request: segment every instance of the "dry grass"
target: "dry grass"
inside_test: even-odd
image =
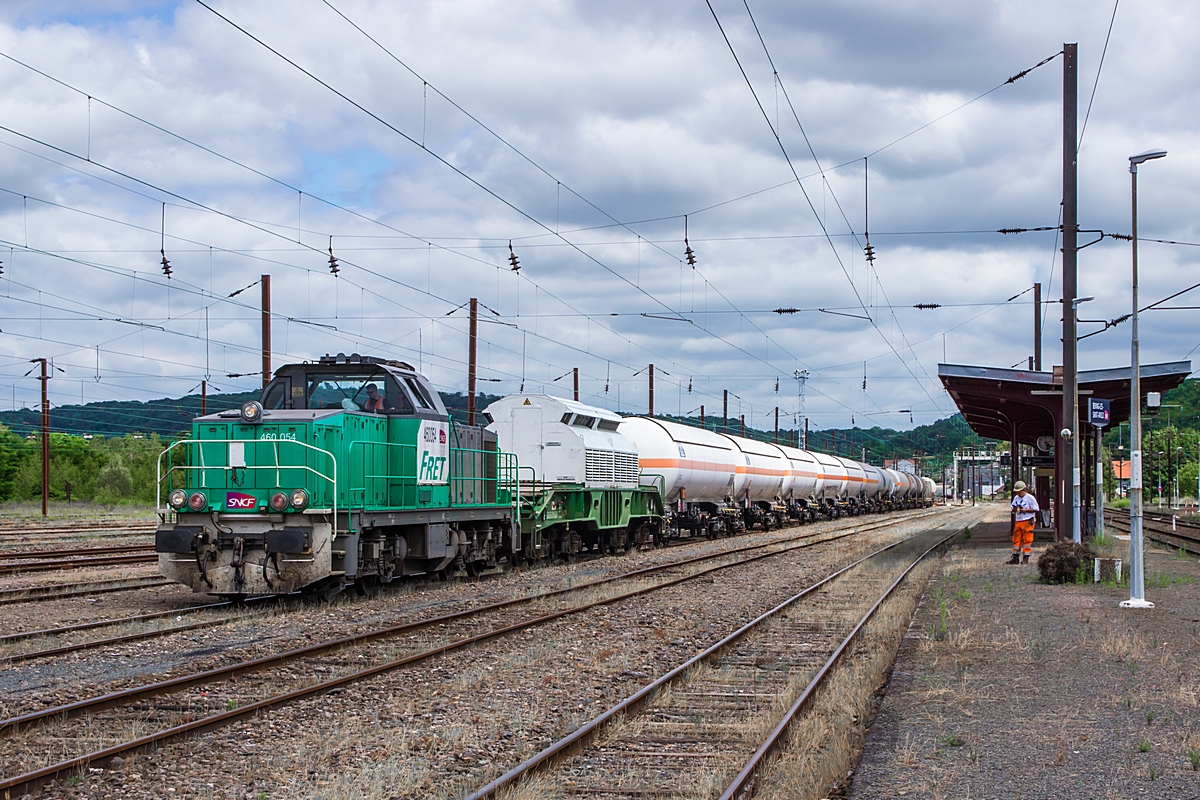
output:
[[[886,680],[898,644],[917,605],[919,588],[924,586],[934,566],[926,563],[911,575],[907,584],[867,627],[854,650],[813,699],[807,712],[794,722],[785,750],[764,769],[757,796],[769,800],[802,800],[828,797],[830,788],[847,780],[861,750],[868,718],[873,712],[875,692]],[[906,741],[909,757],[915,760],[918,752]]]

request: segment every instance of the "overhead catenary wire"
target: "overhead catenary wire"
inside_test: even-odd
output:
[[[750,90],[756,105],[771,131],[780,150],[812,214],[825,234],[825,238],[842,272],[850,284],[855,297],[867,318],[882,338],[891,346],[890,342],[873,319],[839,253],[827,229],[824,221],[818,213],[783,143],[779,133],[771,121],[738,55],[710,1],[704,0],[747,86]],[[925,386],[914,374],[913,377],[922,391],[937,406],[937,402],[930,394]],[[902,357],[896,352],[897,358],[908,368]]]
[[[531,222],[548,234],[556,236],[587,259],[669,311],[676,311],[666,303],[573,243],[555,230],[430,149],[423,143],[399,129],[312,72],[302,66],[209,5],[202,0],[195,1],[254,42],[418,148],[505,206]],[[708,335],[757,360],[764,360],[759,356],[703,327],[698,325]],[[789,353],[794,362],[804,364],[803,360]],[[786,348],[776,345],[786,352]]]

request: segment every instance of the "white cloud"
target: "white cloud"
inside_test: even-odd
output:
[[[863,311],[800,190],[793,184],[704,211],[715,204],[787,181],[791,173],[704,5],[437,3],[334,2],[433,84],[564,182],[562,188],[396,64],[319,2],[222,4],[218,9],[504,199],[497,199],[269,53],[198,5],[127,1],[76,9],[73,4],[17,3],[0,10],[0,51],[305,191],[304,196],[118,114],[1,59],[3,125],[254,224],[241,224],[10,133],[0,133],[0,239],[13,243],[1,285],[0,384],[16,382],[16,402],[34,403],[36,383],[21,379],[27,359],[51,353],[68,370],[59,399],[177,395],[209,373],[223,390],[253,386],[255,379],[222,377],[258,369],[257,290],[222,299],[266,271],[273,275],[277,362],[354,349],[419,361],[443,389],[465,385],[465,312],[446,313],[473,295],[517,326],[483,325],[481,359],[492,392],[540,385],[579,365],[586,398],[625,411],[645,406],[645,363],[656,363],[660,409],[716,413],[726,387],[764,424],[777,402],[788,420],[796,404],[793,368],[812,369],[807,408],[817,426],[848,425],[851,415],[913,407],[919,424],[953,409],[933,376],[944,351],[950,361],[1009,366],[1032,352],[1029,296],[994,309],[966,304],[1002,301],[1039,279],[1050,299],[1059,293],[1053,234],[938,233],[1056,224],[1060,187],[1061,62],[1053,62],[870,158],[870,216],[879,287],[842,218],[861,235],[864,208],[861,160],[803,182],[876,324],[814,310]],[[1081,114],[1091,91],[1110,11],[1091,4],[752,3],[783,80],[822,166],[851,162],[976,96],[1074,40],[1081,42]],[[1083,228],[1128,231],[1127,154],[1164,145],[1172,155],[1142,172],[1141,223],[1145,237],[1195,241],[1195,11],[1161,1],[1119,13],[1081,152],[1080,205]],[[739,3],[713,3],[800,175],[816,169]],[[1080,254],[1080,282],[1088,318],[1115,318],[1128,307],[1128,245],[1107,240]],[[1195,282],[1196,248],[1143,244],[1143,298],[1157,299]],[[1148,313],[1143,324],[1144,360],[1174,360],[1200,343],[1200,328],[1184,311]],[[1085,368],[1128,363],[1128,330],[1123,326],[1080,345]],[[165,249],[174,270],[169,293],[159,267],[162,202],[167,201]],[[1057,312],[1052,305],[1045,330],[1046,363],[1057,363]],[[680,267],[685,212],[699,271]],[[320,196],[421,238],[416,240],[321,203]],[[142,231],[43,204],[39,199],[133,223]],[[329,235],[343,268],[337,281],[327,271]],[[510,238],[522,263],[520,279],[506,268]],[[779,306],[809,309],[793,316],[771,314]],[[911,309],[917,302],[942,303],[936,312]],[[680,311],[693,323],[659,320]],[[93,380],[100,345],[102,381]]]

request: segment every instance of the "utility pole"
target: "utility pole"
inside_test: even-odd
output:
[[[648,369],[648,417],[654,417],[654,366],[651,362]]]
[[[728,391],[726,388],[723,392],[723,403],[722,426],[722,430],[724,433],[728,433]]]
[[[1041,293],[1042,285],[1039,281],[1034,283],[1034,350],[1033,369],[1040,372],[1042,368],[1042,334],[1041,327],[1042,323],[1041,300]]]
[[[471,298],[469,302],[469,352],[468,375],[467,420],[467,425],[475,425],[477,361],[477,313],[478,303],[477,298]]]
[[[1059,476],[1064,501],[1061,505],[1064,518],[1059,529],[1060,536],[1068,533],[1073,541],[1081,542],[1080,515],[1080,489],[1081,477],[1079,453],[1080,441],[1079,426],[1077,356],[1077,154],[1077,121],[1078,102],[1077,43],[1065,43],[1063,51],[1063,188],[1062,193],[1063,215],[1063,426],[1060,444],[1063,449],[1062,465],[1064,474]]]
[[[201,386],[202,391],[201,396],[201,403],[200,416],[206,416],[207,396],[207,381],[202,379]]]
[[[31,361],[40,364],[41,398],[41,455],[42,477],[42,511],[43,517],[48,517],[49,477],[50,455],[49,450],[49,427],[50,423],[48,393],[48,363],[46,358],[38,358]]]
[[[704,405],[700,405],[700,426],[703,430],[705,427],[705,409]]]
[[[779,441],[779,408],[777,405],[775,408],[774,420],[775,424],[774,441],[777,445]]]
[[[261,371],[263,388],[271,381],[271,300],[270,275],[261,275],[261,325],[262,347],[262,367]]]
[[[740,415],[740,436],[745,439],[745,415]]]
[[[579,402],[579,372],[578,367],[573,368],[574,388],[574,392],[573,397],[574,401]]]
[[[804,434],[803,449],[807,451],[809,446],[809,422],[807,416],[804,419]]]

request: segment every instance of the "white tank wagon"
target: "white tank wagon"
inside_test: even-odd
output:
[[[627,417],[622,420],[619,431],[636,446],[643,474],[661,476],[665,500],[670,509],[674,536],[687,529],[693,535],[713,536],[745,529],[742,515],[734,500],[747,481],[744,471],[739,483],[738,465],[745,467],[746,457],[730,437],[701,429],[653,418]]]
[[[526,559],[568,555],[584,551],[610,552],[629,549],[650,541],[659,530],[663,509],[660,481],[652,476],[642,479],[637,446],[619,431],[622,417],[608,410],[548,395],[523,393],[508,396],[490,404],[483,414],[500,447],[517,456],[523,550],[521,556]]]
[[[821,484],[821,466],[814,453],[785,445],[777,445],[789,460],[790,473],[785,482],[783,498],[788,507],[790,517],[801,522],[813,521],[819,505],[818,491]]]
[[[736,465],[736,472],[734,501],[742,508],[743,522],[746,527],[757,525],[764,530],[781,526],[788,515],[787,505],[783,501],[785,486],[791,481],[791,464],[786,454],[777,445],[741,437],[721,434],[732,443],[744,462]]]

